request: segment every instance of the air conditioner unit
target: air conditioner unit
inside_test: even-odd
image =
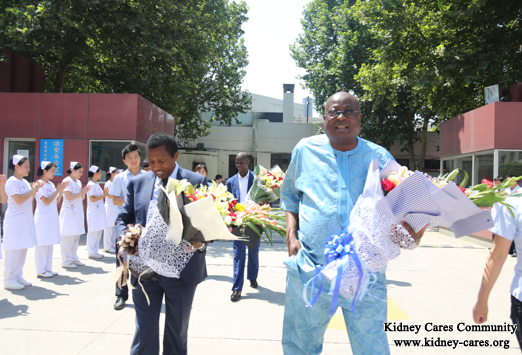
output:
[[[485,101],[486,105],[493,102],[499,102],[500,100],[500,89],[499,85],[494,85],[485,88]]]
[[[197,143],[196,145],[196,149],[199,150],[204,150],[204,143]]]

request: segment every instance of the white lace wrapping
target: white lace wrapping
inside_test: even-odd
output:
[[[141,272],[151,269],[158,274],[166,277],[179,278],[181,272],[189,261],[196,249],[191,244],[183,239],[177,247],[174,241],[166,240],[168,227],[159,212],[156,201],[151,201],[148,212],[146,226],[138,242],[138,256],[132,255],[129,261],[131,269]]]
[[[347,231],[352,234],[354,241],[354,247],[357,255],[362,264],[363,274],[361,286],[359,282],[360,272],[353,258],[349,258],[348,265],[342,275],[339,292],[343,296],[348,299],[353,298],[359,285],[360,297],[364,297],[364,288],[370,281],[370,274],[383,271],[391,260],[397,258],[400,254],[400,249],[416,249],[416,244],[408,232],[402,225],[398,225],[390,207],[381,194],[370,194],[360,196],[350,215],[350,224]],[[331,284],[337,274],[337,266],[340,261],[338,259],[326,266],[322,273]],[[380,182],[377,178],[372,184],[379,183],[379,186],[370,186],[373,181],[368,181],[364,191],[369,192],[373,189],[380,189]]]

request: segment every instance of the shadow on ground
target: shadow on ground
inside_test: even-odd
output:
[[[47,299],[51,299],[55,298],[59,296],[67,296],[70,294],[62,294],[57,292],[53,290],[38,286],[33,285],[22,290],[10,290],[10,292],[16,295],[24,297],[28,300],[34,301]]]
[[[69,273],[79,273],[84,275],[99,274],[105,274],[110,272],[106,271],[99,267],[95,267],[89,266],[85,265],[87,266],[79,266],[78,268],[74,269],[67,269],[68,274]]]
[[[285,302],[285,293],[281,292],[273,291],[267,288],[260,286],[259,285],[257,289],[258,293],[253,293],[252,289],[250,289],[248,294],[244,294],[241,298],[245,300],[252,299],[260,300],[270,302],[268,303],[274,304],[280,306],[284,306]]]
[[[75,276],[71,276],[60,274],[51,278],[42,278],[41,280],[42,282],[57,285],[63,286],[64,285],[78,285],[85,282],[85,281]]]
[[[0,300],[0,319],[11,318],[19,316],[24,316],[29,315],[28,310],[29,307],[26,305],[15,305],[10,302],[6,299],[2,299],[4,300]]]

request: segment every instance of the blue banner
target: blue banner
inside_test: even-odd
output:
[[[55,176],[63,176],[63,146],[64,142],[63,139],[40,139],[41,146],[40,147],[40,160],[38,165],[43,161],[48,161],[54,163],[57,167],[56,171]]]

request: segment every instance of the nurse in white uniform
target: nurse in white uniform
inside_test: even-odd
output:
[[[5,215],[3,227],[4,235],[4,242],[3,247],[5,252],[4,275],[4,289],[19,290],[32,284],[23,278],[23,267],[25,263],[27,253],[27,249],[32,247],[37,244],[33,217],[32,204],[33,199],[41,185],[37,181],[31,185],[23,177],[28,176],[30,169],[29,160],[25,157],[20,155],[16,155],[9,161],[9,168],[14,170],[14,174],[7,181],[5,187],[5,191],[8,197],[8,208]]]
[[[106,228],[106,214],[103,199],[107,196],[108,192],[103,191],[97,182],[101,177],[101,169],[97,166],[94,165],[89,168],[88,176],[90,179],[87,186],[91,188],[87,194],[88,199],[87,206],[87,222],[88,226],[87,241],[87,247],[88,257],[92,259],[100,259],[104,256],[98,253],[99,245],[103,230]]]
[[[36,236],[38,244],[35,248],[35,260],[37,277],[49,278],[59,273],[52,270],[53,245],[61,242],[58,212],[58,203],[61,201],[63,193],[69,182],[63,182],[56,188],[50,180],[54,178],[57,166],[51,162],[42,161],[37,171],[37,175],[42,186],[38,191],[36,195],[37,206],[34,217]]]
[[[104,189],[106,193],[105,201],[106,221],[107,225],[104,231],[104,248],[106,252],[111,253],[115,253],[116,251],[115,246],[117,237],[116,232],[115,221],[118,215],[118,206],[114,204],[113,197],[109,193],[111,185],[115,177],[119,174],[119,170],[114,167],[110,167],[107,173],[107,181],[104,186]]]
[[[7,203],[7,196],[5,192],[6,175],[0,174],[0,204],[4,204]],[[0,259],[2,259],[2,243],[0,239]],[[0,231],[0,238],[1,236],[1,229]]]
[[[75,162],[70,162],[70,167],[67,171],[69,177],[65,178],[62,182],[68,182],[68,186],[64,191],[64,195],[63,202],[59,217],[61,241],[62,267],[68,269],[73,269],[86,264],[79,261],[77,252],[80,236],[85,233],[83,203],[83,199],[91,187],[87,186],[83,188],[80,179],[83,174],[84,169],[81,163]]]

